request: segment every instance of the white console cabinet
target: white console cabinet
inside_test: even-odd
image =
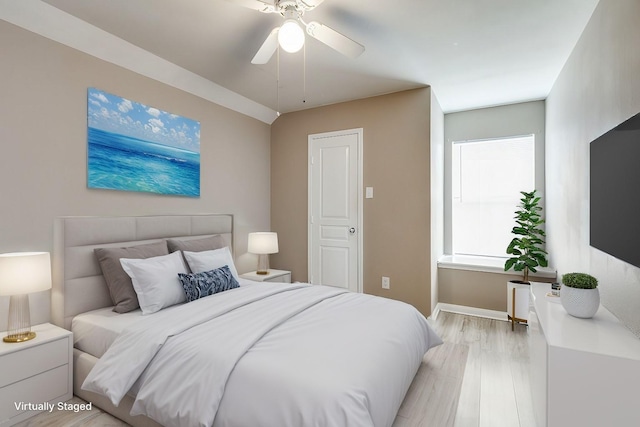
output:
[[[537,426],[557,427],[576,426],[584,427],[621,426],[640,426],[640,406],[637,401],[640,394],[640,340],[627,329],[602,305],[592,319],[578,319],[567,314],[557,298],[546,296],[551,290],[550,284],[532,282],[529,318],[529,341],[530,345],[532,394]]]

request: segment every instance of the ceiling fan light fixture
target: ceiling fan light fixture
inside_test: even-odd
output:
[[[278,41],[280,45],[286,52],[293,53],[298,52],[304,44],[305,40],[304,32],[298,23],[295,19],[287,19],[280,28],[278,34]]]

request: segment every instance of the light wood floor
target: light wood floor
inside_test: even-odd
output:
[[[534,427],[529,381],[529,353],[525,325],[516,325],[516,330],[512,333],[510,323],[456,314],[441,312],[436,321],[431,324],[443,339],[445,344],[430,350],[425,357],[394,422],[393,427]],[[56,411],[50,414],[41,414],[19,424],[20,427],[49,427],[53,426],[86,427],[103,426],[126,427],[127,425],[96,408],[91,411],[79,413]],[[75,396],[73,402],[84,402]]]
[[[442,312],[432,325],[446,344],[429,351],[399,411],[394,427],[419,426],[452,427],[535,427],[529,380],[529,354],[526,325],[517,325],[512,333],[510,323],[482,318]],[[413,412],[405,412],[407,403],[417,399]],[[454,379],[462,375],[461,385],[456,388]],[[420,387],[424,390],[420,396],[414,396]]]
[[[531,396],[529,374],[529,350],[527,336],[527,326],[517,324],[513,333],[511,329],[511,324],[507,322],[441,312],[437,322],[437,329],[444,341],[467,345],[469,350],[454,426],[459,427],[477,426],[482,427],[535,427]]]

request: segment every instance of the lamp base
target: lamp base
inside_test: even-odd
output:
[[[7,335],[3,339],[4,342],[11,343],[17,343],[27,341],[35,338],[36,334],[31,329],[29,303],[28,294],[21,294],[19,295],[11,295],[9,303],[9,311]]]
[[[36,333],[32,331],[28,332],[19,334],[8,335],[3,338],[3,342],[10,343],[16,343],[28,341],[35,338],[36,337]]]
[[[269,272],[269,261],[268,254],[259,254],[258,261],[258,270],[257,268],[256,274],[261,275],[267,275]]]

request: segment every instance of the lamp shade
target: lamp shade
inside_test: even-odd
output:
[[[51,269],[50,254],[47,252],[21,252],[17,253],[12,253],[0,254],[0,296],[25,294],[47,290],[51,288]]]
[[[255,254],[271,254],[279,252],[277,233],[273,232],[255,232],[253,233],[249,233],[248,238],[248,252]]]

